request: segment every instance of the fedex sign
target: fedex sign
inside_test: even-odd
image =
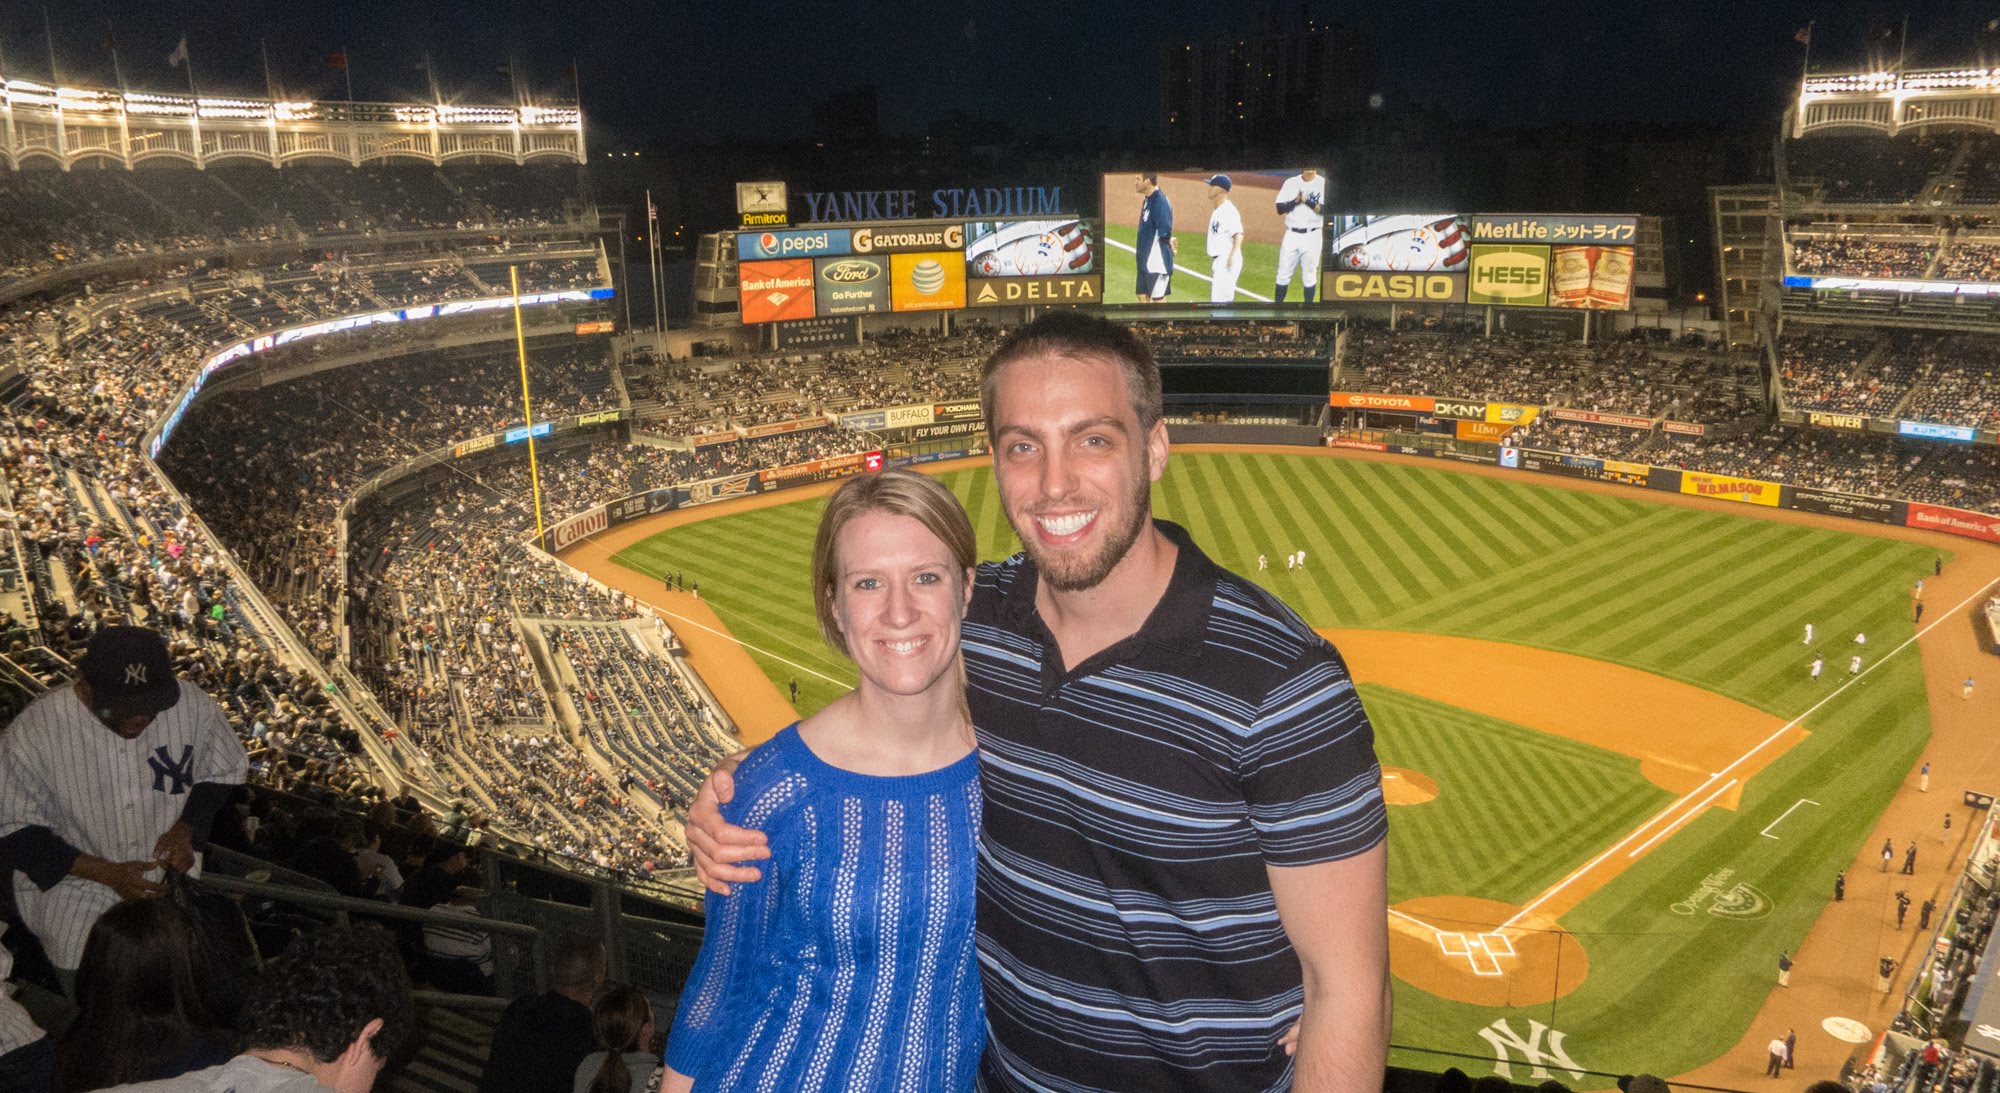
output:
[[[740,261],[751,261],[831,255],[845,255],[851,253],[851,233],[845,229],[822,229],[824,230],[746,231],[737,233],[738,255]]]

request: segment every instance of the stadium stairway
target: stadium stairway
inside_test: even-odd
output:
[[[499,1010],[463,1010],[420,1004],[418,1011],[418,1045],[413,1056],[377,1086],[395,1093],[475,1093],[500,1014]]]

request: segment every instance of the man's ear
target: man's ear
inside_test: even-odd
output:
[[[384,1026],[384,1019],[376,1018],[368,1022],[343,1053],[339,1063],[348,1064],[375,1058],[372,1041]]]

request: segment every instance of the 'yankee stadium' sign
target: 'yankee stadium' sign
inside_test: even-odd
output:
[[[895,220],[902,219],[994,218],[1061,214],[1065,212],[1061,186],[1023,186],[1015,187],[975,187],[934,189],[925,196],[914,190],[891,190],[802,192],[806,222]]]

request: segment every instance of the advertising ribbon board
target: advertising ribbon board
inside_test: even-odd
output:
[[[1366,301],[1370,300],[1437,303],[1463,303],[1466,298],[1466,274],[1453,272],[1410,273],[1342,271],[1326,273],[1322,278],[1322,291],[1327,300]]]
[[[889,408],[886,412],[885,429],[897,429],[931,424],[934,420],[935,410],[932,404],[917,405]]]
[[[768,485],[779,483],[793,485],[830,480],[858,473],[862,469],[863,455],[856,454],[831,457],[783,467],[766,469],[757,472],[758,482]]]
[[[455,444],[453,448],[454,458],[462,458],[468,455],[494,448],[498,442],[497,434],[490,434]]]
[[[1331,447],[1382,452],[1388,451],[1385,443],[1360,440],[1343,437],[1336,437],[1330,443]]]
[[[840,428],[848,430],[879,431],[886,426],[886,410],[870,410],[839,415],[838,422]]]
[[[745,496],[758,492],[758,482],[755,476],[747,473],[728,477],[697,482],[683,487],[686,497],[684,504],[694,506]]]
[[[1811,426],[1859,431],[1865,429],[1865,419],[1858,415],[1812,412],[1807,415]]]
[[[690,438],[694,447],[699,448],[737,441],[742,438],[734,429],[714,432],[696,434]]]
[[[1612,413],[1584,411],[1564,408],[1555,408],[1544,411],[1549,418],[1559,421],[1610,425],[1630,429],[1651,429],[1652,419],[1644,417]]]
[[[968,304],[972,307],[1017,306],[1043,304],[1098,304],[1103,297],[1103,276],[1098,274],[1078,274],[1074,275],[1060,275],[976,278],[970,282]]]
[[[1689,423],[1668,420],[1661,422],[1664,433],[1693,436],[1702,436],[1706,434],[1706,426],[1698,423]]]
[[[809,417],[744,427],[741,431],[746,440],[790,433],[814,430],[828,427],[831,423],[825,417]]]
[[[937,403],[933,404],[933,422],[973,421],[983,421],[984,416],[979,399]]]
[[[1781,495],[1780,484],[1760,480],[1690,471],[1682,471],[1679,491],[1684,494],[1716,498],[1777,508]]]
[[[1428,414],[1433,411],[1435,400],[1429,396],[1335,392],[1330,394],[1330,405],[1335,408],[1352,408],[1411,412]]]

